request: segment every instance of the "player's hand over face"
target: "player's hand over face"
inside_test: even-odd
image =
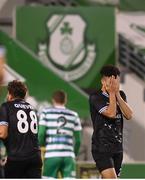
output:
[[[120,80],[118,76],[117,76],[115,80],[116,80],[116,94],[118,94],[120,89]]]
[[[107,80],[106,85],[106,91],[107,89],[108,93],[112,93],[116,94],[117,90],[118,92],[119,86],[119,82],[117,78],[116,77],[116,80],[114,76],[112,76]]]

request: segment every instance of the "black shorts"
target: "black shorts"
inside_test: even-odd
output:
[[[103,153],[95,151],[92,150],[92,155],[94,160],[96,164],[96,166],[99,171],[100,172],[101,172],[106,169],[110,168],[114,168],[116,172],[117,177],[119,177],[121,169],[122,162],[123,158],[123,152],[115,153]]]
[[[7,162],[5,166],[5,178],[41,178],[41,174],[42,162],[41,157],[37,156],[37,157],[30,158],[26,160],[21,161],[19,160],[20,161],[10,160],[8,157]]]

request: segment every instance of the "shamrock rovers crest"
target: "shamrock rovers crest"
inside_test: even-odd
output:
[[[95,49],[95,45],[93,44],[87,44],[86,39],[84,43],[86,24],[84,20],[78,15],[54,15],[48,20],[47,25],[49,35],[49,39],[48,42],[39,44],[39,52],[38,54],[42,61],[46,65],[66,80],[69,81],[75,80],[80,78],[84,75],[86,74],[93,64],[96,56]]]

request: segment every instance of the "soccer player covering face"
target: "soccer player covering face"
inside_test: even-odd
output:
[[[101,78],[102,88],[96,92],[90,95],[89,101],[90,105],[90,111],[93,124],[93,130],[94,128],[92,139],[92,155],[96,163],[97,168],[100,172],[102,178],[115,178],[119,177],[122,163],[123,155],[123,149],[122,145],[123,141],[123,116],[128,120],[132,118],[132,111],[128,104],[127,105],[126,96],[124,92],[119,90],[119,78],[120,72],[118,68],[112,65],[107,65],[102,68],[101,73]]]
[[[41,166],[42,166],[40,150],[38,143],[37,133],[38,129],[37,122],[37,117],[35,111],[35,110],[29,103],[25,102],[24,98],[25,98],[27,92],[27,88],[22,82],[15,80],[8,84],[8,87],[7,102],[3,103],[0,108],[0,138],[3,139],[7,152],[7,161],[5,167],[5,177],[8,178],[41,178]]]

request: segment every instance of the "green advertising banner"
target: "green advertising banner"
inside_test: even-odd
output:
[[[16,8],[16,38],[29,48],[39,56],[41,62],[54,72],[65,80],[69,82],[73,82],[80,87],[84,89],[91,88],[99,87],[99,77],[98,73],[101,67],[105,64],[114,64],[116,56],[115,53],[115,44],[116,46],[115,37],[115,8],[113,7],[101,6],[91,7],[55,7],[33,6],[24,6]]]

